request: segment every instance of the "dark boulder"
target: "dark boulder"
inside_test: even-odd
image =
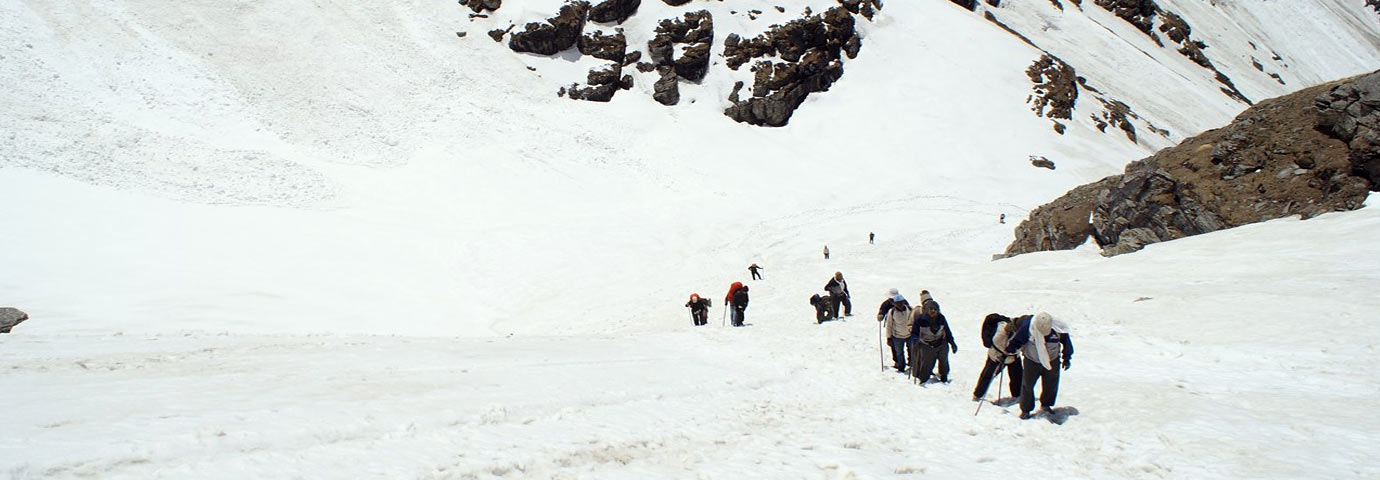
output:
[[[654,89],[653,98],[659,103],[669,106],[675,105],[679,102],[678,79],[674,69],[670,68],[663,68],[660,73],[661,77],[654,85]]]
[[[606,0],[591,6],[589,13],[589,20],[601,23],[621,23],[634,14],[640,5],[641,0]]]
[[[1372,74],[1359,78],[1355,82],[1337,86],[1318,96],[1313,103],[1319,112],[1316,128],[1346,143],[1350,150],[1348,156],[1351,174],[1366,179],[1371,191],[1380,191],[1380,74]]]
[[[710,61],[710,50],[713,39],[713,17],[707,10],[700,11],[686,13],[682,19],[662,19],[655,30],[655,35],[648,43],[648,50],[651,61],[656,67],[673,67],[678,77],[697,82],[703,79],[707,72]],[[676,44],[686,45],[681,49],[680,56],[676,55]]]
[[[473,12],[478,13],[484,11],[497,11],[501,6],[502,0],[459,0],[460,5],[469,7]]]
[[[785,126],[796,109],[811,93],[827,91],[843,75],[842,56],[846,54],[851,58],[857,54],[860,44],[854,20],[846,5],[832,8],[821,15],[813,15],[776,26],[759,37],[745,40],[735,35],[726,40],[724,54],[727,64],[734,69],[754,58],[775,55],[782,61],[758,60],[753,65],[754,80],[751,97],[744,100],[736,98],[741,88],[735,88],[731,107],[725,110],[725,115],[739,122],[762,126]]]
[[[578,42],[578,47],[581,54],[588,55],[604,60],[608,60],[624,64],[626,45],[626,39],[622,32],[611,35],[606,35],[596,31],[581,36]]]
[[[526,24],[523,31],[510,34],[509,48],[516,52],[528,52],[543,55],[553,55],[575,46],[581,36],[589,6],[586,1],[577,1],[562,6],[557,16],[547,19],[546,23],[534,22]]]
[[[2,307],[0,310],[0,333],[10,333],[13,327],[25,321],[29,318],[28,314],[15,308],[9,307]]]

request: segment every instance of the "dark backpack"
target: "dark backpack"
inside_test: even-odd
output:
[[[1003,322],[1010,322],[1011,318],[995,313],[990,313],[984,320],[982,327],[981,336],[984,347],[989,348],[993,348],[993,338],[998,329],[1004,327]]]

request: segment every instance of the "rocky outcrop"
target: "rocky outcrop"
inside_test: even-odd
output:
[[[1377,184],[1372,165],[1380,142],[1380,71],[1357,78],[1327,84],[1262,102],[1242,113],[1227,127],[1209,131],[1129,165],[1124,173],[1080,188],[1037,210],[1016,231],[1016,240],[1007,248],[1007,255],[1074,247],[1092,237],[1108,256],[1139,250],[1143,245],[1293,215],[1309,218],[1323,213],[1358,209]]]
[[[957,5],[970,11],[976,11],[977,4],[977,0],[949,0],[953,3]]]
[[[485,11],[497,11],[501,6],[502,0],[459,0],[460,5],[469,7],[474,13],[479,13]]]
[[[9,307],[4,307],[0,309],[0,333],[10,333],[13,327],[25,321],[29,318],[28,314],[15,308]]]
[[[1070,119],[1078,97],[1077,76],[1073,68],[1058,58],[1045,53],[1041,58],[1035,61],[1026,71],[1027,75],[1034,84],[1033,93],[1029,100],[1036,115],[1053,119]]]
[[[589,71],[586,82],[588,86],[583,87],[577,84],[561,90],[558,94],[563,94],[574,100],[582,100],[598,102],[609,102],[618,90],[626,90],[631,88],[633,84],[632,75],[622,75],[622,66],[619,62],[603,67],[596,68]]]
[[[648,51],[652,63],[658,67],[667,66],[674,68],[678,77],[697,82],[701,80],[707,72],[710,58],[709,54],[713,39],[713,17],[706,9],[701,11],[686,13],[682,19],[664,19],[657,26],[654,37],[648,43]],[[675,51],[677,43],[685,45],[678,56]]]
[[[1105,9],[1124,20],[1151,37],[1158,44],[1163,44],[1153,32],[1153,26],[1154,18],[1160,10],[1159,6],[1152,0],[1094,0],[1094,4]]]
[[[624,34],[620,31],[613,35],[605,35],[597,31],[581,36],[578,42],[578,48],[582,55],[589,55],[601,59],[613,61],[623,65],[625,57],[626,41]]]
[[[679,101],[678,78],[673,68],[663,67],[660,72],[661,77],[654,85],[654,89],[653,98],[659,103],[669,106],[676,105]]]
[[[1371,75],[1360,78],[1356,82],[1340,85],[1318,96],[1313,103],[1320,113],[1317,128],[1347,143],[1349,149],[1348,158],[1352,175],[1363,178],[1370,182],[1371,190],[1380,190],[1380,121],[1380,75]]]
[[[509,48],[516,52],[528,52],[543,55],[552,55],[566,50],[576,45],[580,38],[589,8],[589,3],[582,1],[577,1],[562,6],[557,16],[547,19],[545,23],[533,22],[526,24],[523,31],[509,34]]]
[[[592,6],[589,11],[588,18],[592,21],[600,23],[621,23],[634,14],[640,5],[641,0],[606,0]]]
[[[739,101],[725,111],[726,115],[740,122],[764,126],[783,126],[809,94],[825,91],[843,75],[842,56],[854,57],[860,47],[853,17],[845,7],[834,7],[822,14],[799,19],[776,27],[759,37],[747,40],[736,39],[731,46],[726,41],[725,56],[731,68],[741,66],[747,58],[774,55],[783,61],[762,60],[753,63],[754,82],[751,98]]]

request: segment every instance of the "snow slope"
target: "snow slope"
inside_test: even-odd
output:
[[[668,109],[650,101],[645,78],[607,104],[576,103],[553,94],[593,63],[513,53],[481,34],[490,28],[551,15],[555,2],[510,3],[492,18],[469,21],[461,7],[443,2],[58,1],[0,3],[0,187],[0,303],[21,307],[34,318],[0,340],[0,476],[18,477],[584,477],[888,477],[906,474],[1009,474],[1048,454],[1070,475],[1082,477],[1368,477],[1378,473],[1360,457],[1377,429],[1364,404],[1377,388],[1349,374],[1375,357],[1375,336],[1358,327],[1374,318],[1375,265],[1365,249],[1378,221],[1374,208],[1302,222],[1284,220],[1154,246],[1141,253],[1106,260],[1085,249],[988,262],[1012,237],[997,215],[1015,219],[1070,187],[1110,174],[1173,138],[1126,141],[1077,122],[1061,137],[1023,103],[1031,88],[1024,70],[1041,52],[946,1],[893,2],[864,30],[864,48],[831,91],[811,96],[786,128],[764,129],[735,124],[720,114],[735,74],[719,68],[701,85],[682,85],[683,105]],[[1049,311],[1073,324],[1079,351],[1060,398],[1082,412],[1061,429],[988,406],[974,419],[967,393],[981,360],[975,326],[985,313]],[[1316,2],[1326,15],[1279,32],[1279,10],[1314,2],[1232,2],[1231,9],[1271,13],[1220,24],[1179,4],[1197,32],[1242,28],[1288,57],[1316,51],[1288,88],[1374,68],[1377,51],[1347,44],[1380,28],[1360,5]],[[920,389],[877,369],[872,309],[891,286],[912,297],[926,287],[942,302],[960,338],[953,384]],[[1222,123],[1245,106],[1222,101],[1212,81],[1141,82],[1123,65],[1090,61],[1079,72],[1178,136]],[[692,290],[715,300],[754,261],[768,268],[756,283],[746,329],[691,328],[682,305]],[[835,271],[844,271],[858,300],[851,321],[814,326],[806,299]],[[692,3],[715,12],[716,37],[765,27],[717,2]],[[647,36],[654,14],[683,10],[648,1],[627,32]],[[1141,107],[1181,89],[1208,100],[1161,108]],[[1055,159],[1056,171],[1030,167],[1029,154]],[[1035,28],[1037,44],[1058,46],[1054,33]],[[1241,81],[1248,95],[1277,87]],[[1282,307],[1307,320],[1302,335]]]

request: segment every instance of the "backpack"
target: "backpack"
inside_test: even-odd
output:
[[[1009,317],[1004,316],[997,313],[991,313],[985,317],[982,327],[981,337],[984,347],[989,348],[994,348],[993,339],[998,329],[1006,327],[1001,323],[1012,321]]]

